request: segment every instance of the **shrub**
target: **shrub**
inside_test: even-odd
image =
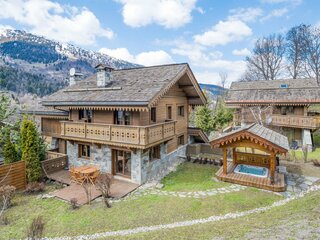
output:
[[[78,205],[78,200],[75,198],[74,198],[70,199],[70,201],[71,209],[74,210],[80,207]]]
[[[40,216],[39,216],[34,219],[33,220],[28,230],[27,234],[27,238],[32,240],[41,239],[43,235],[45,224],[45,223],[42,217]]]
[[[0,220],[1,220],[1,224],[5,225],[9,225],[10,221],[9,223],[9,220],[7,216],[2,216]]]
[[[16,151],[15,146],[11,140],[10,137],[10,133],[7,133],[5,137],[6,138],[5,143],[3,149],[4,163],[7,164],[9,164],[18,161],[17,155]]]
[[[42,183],[36,182],[31,182],[27,184],[25,191],[25,193],[31,194],[33,193],[37,193],[45,191],[45,184],[41,182]]]
[[[8,185],[5,185],[0,187],[0,202],[1,208],[6,209],[8,209],[12,204],[12,200],[15,194],[16,187]]]
[[[109,199],[111,185],[113,181],[113,176],[110,174],[101,174],[97,179],[95,184],[98,190],[99,189],[101,191],[104,202],[107,207],[110,208],[111,206],[108,201],[108,197]]]

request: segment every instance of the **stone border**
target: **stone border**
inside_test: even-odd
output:
[[[113,231],[106,232],[89,235],[82,235],[70,237],[46,238],[42,238],[48,240],[65,240],[80,239],[87,240],[118,236],[123,236],[140,233],[144,233],[166,229],[172,229],[180,227],[192,226],[194,225],[207,223],[230,219],[234,219],[256,213],[259,213],[267,211],[276,207],[282,206],[296,199],[302,198],[308,193],[320,190],[320,186],[313,186],[306,191],[300,193],[295,196],[288,198],[275,202],[271,205],[250,210],[242,212],[228,213],[224,215],[212,216],[207,218],[190,220],[188,221],[176,222],[168,224],[140,227],[132,229]]]

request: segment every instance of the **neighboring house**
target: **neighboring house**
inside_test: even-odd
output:
[[[320,88],[315,79],[289,79],[285,80],[256,81],[246,82],[233,82],[227,95],[226,100],[227,107],[235,108],[234,121],[236,125],[244,125],[256,122],[261,123],[266,126],[287,136],[291,147],[300,147],[306,145],[310,150],[312,146],[312,136],[313,132],[320,128],[320,118],[317,111],[313,111],[320,102]]]
[[[186,146],[192,137],[188,137],[188,124],[189,110],[195,105],[202,105],[206,103],[206,99],[201,90],[188,64],[175,64],[119,70],[114,70],[100,64],[96,67],[97,73],[89,78],[79,81],[75,77],[75,73],[71,72],[70,86],[49,96],[42,101],[42,105],[48,109],[33,112],[41,119],[41,128],[43,135],[51,139],[51,148],[68,155],[69,165],[75,166],[93,164],[98,166],[102,172],[107,172],[132,181],[139,184],[166,174],[171,167],[179,161],[177,156],[184,156]]]

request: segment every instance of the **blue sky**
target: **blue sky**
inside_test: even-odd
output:
[[[0,28],[12,28],[23,29],[62,42],[67,42],[84,48],[102,52],[129,61],[145,65],[151,65],[180,62],[188,62],[196,76],[199,82],[219,84],[219,72],[228,72],[228,83],[237,80],[243,73],[245,69],[245,56],[251,52],[255,39],[273,33],[283,33],[291,27],[302,23],[320,25],[320,1],[313,0],[217,0],[91,0],[0,0]]]

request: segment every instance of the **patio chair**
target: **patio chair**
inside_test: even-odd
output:
[[[75,179],[76,183],[80,184],[81,185],[85,182],[86,178],[80,173],[78,172],[74,172]]]
[[[94,185],[95,182],[97,178],[100,174],[100,171],[98,170],[93,173],[94,174],[89,175],[89,181]]]
[[[69,172],[70,174],[70,182],[73,183],[77,183],[76,172],[74,169],[75,168],[70,168]]]

